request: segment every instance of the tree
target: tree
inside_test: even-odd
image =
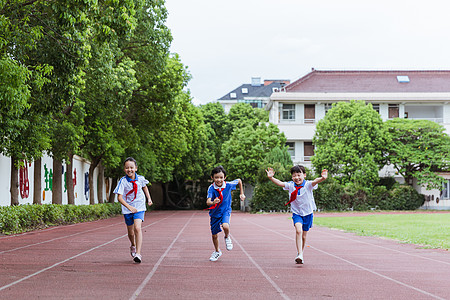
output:
[[[412,186],[413,178],[416,178],[419,185],[427,185],[427,189],[437,188],[441,190],[443,178],[436,173],[437,171],[448,170],[450,166],[450,138],[445,132],[445,128],[441,125],[432,121],[424,120],[401,119],[398,118],[386,121],[387,128],[392,139],[392,143],[389,148],[387,157],[388,163],[393,165],[398,172],[405,178],[406,183]]]
[[[384,155],[386,147],[389,143],[389,136],[382,120],[378,113],[374,110],[371,105],[367,105],[362,101],[351,101],[334,104],[323,119],[318,122],[313,140],[315,147],[315,153],[312,158],[312,162],[316,170],[328,169],[331,174],[335,174],[337,179],[343,184],[352,183],[364,185],[369,187],[378,181],[378,170],[384,165],[385,161]]]
[[[286,139],[283,133],[281,133],[276,125],[269,123],[268,125],[264,124],[259,124],[255,129],[251,123],[245,127],[234,131],[229,140],[224,143],[222,150],[222,157],[224,166],[229,174],[228,176],[236,178],[240,178],[244,181],[250,183],[255,183],[258,170],[268,152],[274,148],[285,147]]]
[[[227,133],[226,125],[227,123],[227,116],[221,104],[217,102],[211,102],[204,105],[200,106],[201,111],[203,115],[205,124],[206,124],[213,130],[214,136],[210,137],[211,144],[211,149],[214,153],[216,162],[220,160],[222,146],[225,141],[229,139],[229,133]]]
[[[226,133],[231,134],[236,128],[240,128],[245,127],[248,125],[253,126],[251,127],[256,128],[260,122],[268,122],[268,116],[269,116],[268,112],[263,109],[258,108],[254,108],[249,104],[243,103],[239,103],[231,107],[227,117],[227,121],[225,129],[226,129]]]

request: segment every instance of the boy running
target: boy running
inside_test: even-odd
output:
[[[233,246],[230,236],[230,226],[231,206],[232,200],[231,191],[236,189],[236,186],[239,185],[241,202],[245,200],[245,196],[241,179],[234,179],[236,180],[226,182],[226,171],[221,165],[212,169],[211,176],[213,183],[208,188],[206,204],[209,206],[210,223],[213,243],[215,250],[210,257],[210,261],[217,261],[222,254],[221,250],[219,248],[218,233],[222,231],[221,226],[223,227],[225,238],[225,242],[227,250],[232,250]]]
[[[321,177],[317,178],[313,181],[306,180],[306,171],[304,167],[305,166],[297,165],[291,168],[292,181],[288,182],[283,182],[273,177],[275,173],[273,168],[268,168],[266,171],[268,177],[271,181],[285,190],[289,190],[290,197],[289,201],[286,205],[291,204],[291,211],[293,214],[292,218],[296,232],[296,241],[297,255],[295,259],[296,264],[304,264],[303,253],[307,234],[313,223],[313,211],[316,210],[316,207],[313,195],[313,189],[317,189],[317,184],[327,179],[328,172],[326,169],[322,170]]]
[[[120,179],[114,193],[118,195],[118,200],[122,205],[122,210],[127,228],[129,240],[131,241],[130,252],[134,262],[141,263],[142,259],[141,253],[142,241],[142,236],[141,225],[144,220],[144,217],[146,209],[146,197],[148,200],[148,206],[152,205],[152,201],[148,189],[146,185],[150,182],[142,176],[136,174],[137,168],[137,163],[135,159],[129,156],[124,163],[124,171],[126,175]]]

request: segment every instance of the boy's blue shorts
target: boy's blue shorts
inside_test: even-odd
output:
[[[230,217],[231,213],[229,212],[227,212],[222,215],[222,216],[217,218],[215,217],[210,217],[210,222],[212,236],[222,231],[221,226],[221,224],[226,223],[230,224]]]
[[[308,215],[304,216],[296,215],[298,214],[293,213],[292,220],[293,218],[294,227],[296,223],[301,223],[302,225],[302,230],[305,231],[309,231],[313,224],[313,215],[312,213]]]
[[[125,220],[126,225],[129,226],[133,225],[135,219],[140,219],[143,221],[144,221],[145,211],[139,211],[141,212],[125,214],[123,215]]]

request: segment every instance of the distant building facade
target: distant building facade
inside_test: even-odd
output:
[[[251,84],[243,84],[225,95],[217,100],[224,108],[224,109],[227,114],[232,106],[238,103],[246,103],[250,104],[253,108],[264,108],[269,101],[270,97],[272,93],[280,90],[290,83],[290,80],[265,80],[262,83],[260,77],[252,77]]]
[[[269,112],[269,121],[277,125],[287,138],[287,143],[293,162],[310,167],[314,149],[312,142],[316,127],[316,123],[323,118],[334,102],[355,100],[363,100],[367,103],[371,103],[373,107],[380,115],[383,120],[398,118],[423,119],[430,120],[441,124],[445,127],[447,134],[450,134],[450,71],[321,71],[312,69],[312,71],[304,76],[272,94],[266,108]],[[437,208],[444,206],[450,209],[450,174],[441,174],[448,180],[442,191],[428,191],[419,187],[415,187],[420,192],[430,196],[434,201],[432,207]],[[383,176],[393,176],[392,171],[385,167]],[[439,205],[435,200],[440,198],[446,200]]]

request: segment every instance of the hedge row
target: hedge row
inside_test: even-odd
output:
[[[117,215],[121,213],[121,207],[120,203],[103,203],[105,204],[87,205],[56,205],[52,204],[38,205],[25,205],[0,207],[0,233],[5,234],[14,234],[47,227],[50,226],[76,223],[106,218]]]
[[[387,210],[415,210],[424,204],[424,196],[420,194],[411,186],[397,184],[376,186],[372,189],[351,185],[345,187],[334,181],[329,181],[319,184],[318,189],[314,191],[314,196],[317,207],[321,210],[368,210],[372,209]],[[252,201],[252,211],[256,212],[261,211],[281,211],[289,209],[284,205],[289,197],[287,192],[270,182],[264,182],[257,185]]]

